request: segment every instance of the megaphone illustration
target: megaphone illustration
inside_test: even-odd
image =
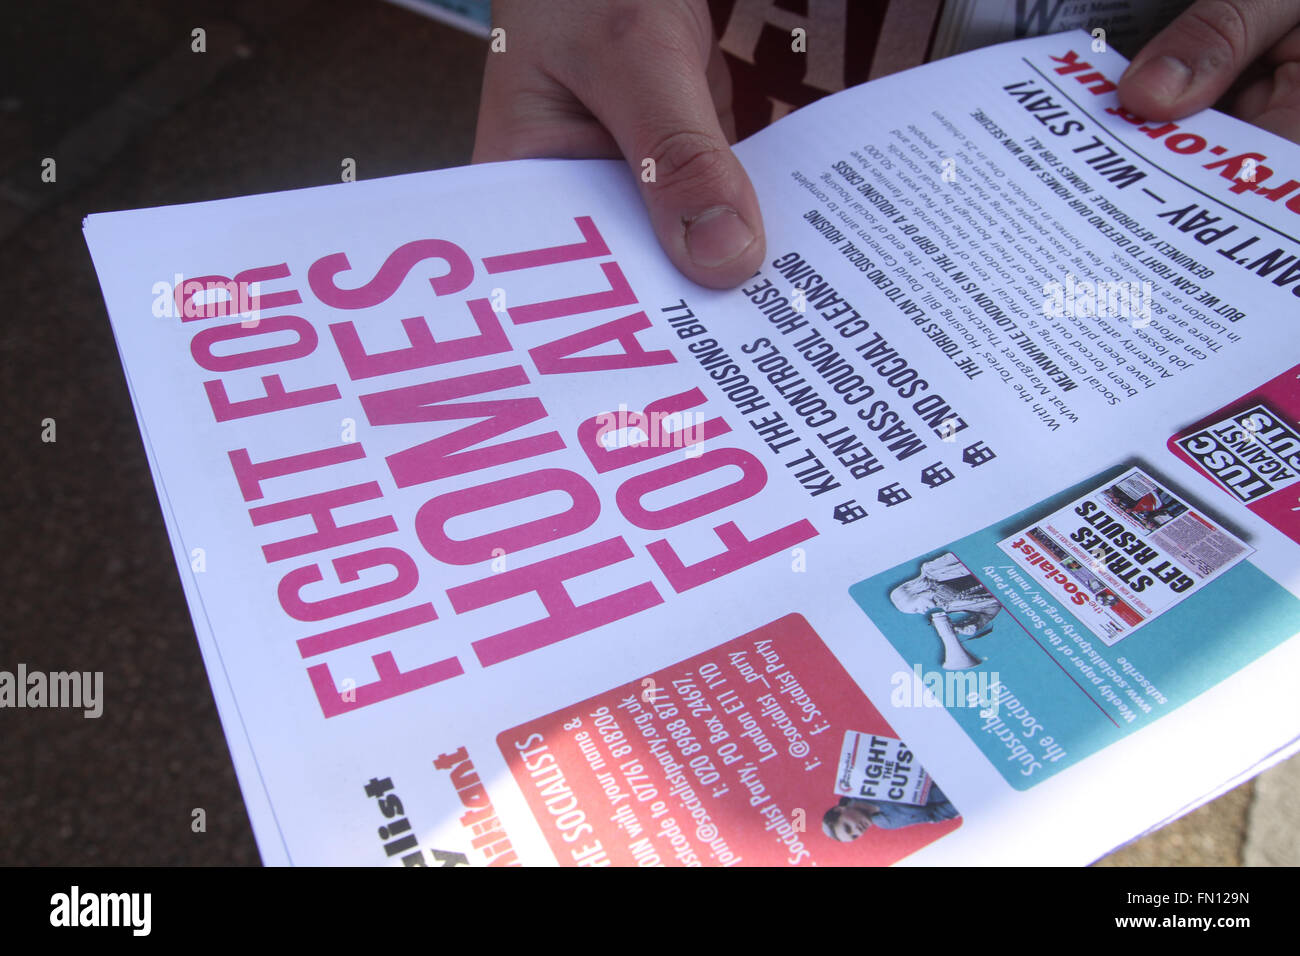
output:
[[[947,613],[940,611],[932,613],[929,620],[944,647],[944,658],[941,666],[945,670],[963,670],[978,666],[982,661],[967,650],[960,641]]]

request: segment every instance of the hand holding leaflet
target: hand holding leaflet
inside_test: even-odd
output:
[[[1217,113],[1152,126],[1117,103],[1122,57],[1092,54],[1087,34],[1064,34],[977,52],[849,90],[802,110],[736,147],[764,206],[770,250],[740,290],[714,291],[686,282],[646,225],[639,185],[617,161],[512,162],[186,206],[91,216],[85,224],[182,580],[260,848],[267,863],[750,862],[1086,862],[1293,747],[1300,736],[1285,677],[1300,666],[1299,578],[1286,431],[1270,421],[1291,416],[1298,244],[1300,149]],[[903,741],[960,817],[837,840],[818,824],[837,799],[839,745],[847,732]],[[946,670],[935,610],[975,661]],[[1229,450],[1272,489],[1248,502],[1229,492],[1251,480],[1218,454]],[[1117,772],[1129,782],[1127,800],[1090,814]],[[902,609],[890,595],[917,576],[929,580]],[[1253,183],[1235,176],[1260,155]]]

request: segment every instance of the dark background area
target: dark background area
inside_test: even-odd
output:
[[[0,49],[0,373],[5,492],[0,502],[0,669],[104,672],[104,714],[94,721],[73,710],[0,710],[0,865],[255,864],[259,861],[171,553],[99,288],[81,232],[82,218],[94,212],[197,201],[338,182],[343,158],[355,158],[359,179],[465,164],[469,162],[485,43],[378,0],[156,0],[109,4],[78,0],[7,4]],[[1116,863],[1238,863],[1251,794],[1250,784],[1109,859]],[[41,182],[43,158],[56,160],[56,182]],[[191,51],[193,29],[206,30],[207,52]],[[55,419],[56,442],[42,441],[43,420]],[[206,832],[190,828],[197,808],[205,811]]]
[[[355,158],[360,179],[462,164],[469,162],[485,44],[378,0],[94,3],[65,1],[6,5],[0,58],[0,300],[7,304],[0,329],[0,404],[5,410],[0,576],[0,669],[103,671],[105,710],[97,720],[72,710],[0,710],[0,864],[255,864],[259,861],[169,546],[103,301],[81,231],[82,218],[94,212],[205,200],[339,182],[343,157]],[[206,29],[207,53],[192,53],[192,29]],[[42,158],[56,159],[56,182],[41,182]],[[205,809],[207,832],[191,831],[193,809]],[[42,442],[42,422],[55,419],[56,442]]]

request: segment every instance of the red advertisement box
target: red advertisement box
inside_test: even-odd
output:
[[[1296,366],[1171,437],[1167,445],[1174,454],[1237,501],[1296,542],[1300,541],[1300,366]]]
[[[497,741],[560,865],[888,865],[960,827],[960,815],[802,616],[792,614],[680,663],[501,733]]]

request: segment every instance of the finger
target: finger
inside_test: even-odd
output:
[[[1260,64],[1264,67],[1260,76],[1242,87],[1233,103],[1232,113],[1242,119],[1296,142],[1300,142],[1300,28],[1292,31],[1267,52]]]
[[[1290,62],[1300,62],[1300,29],[1291,31],[1266,53],[1265,60],[1272,65],[1280,65]]]
[[[731,76],[720,49],[715,42],[712,47],[706,72],[706,79],[710,90],[712,103],[720,125],[729,144],[734,144],[737,139],[736,125],[733,107],[732,87]]]
[[[1124,108],[1149,119],[1164,120],[1180,118],[1213,105],[1229,88],[1237,77],[1255,60],[1300,21],[1300,3],[1295,0],[1199,0],[1145,46],[1122,76],[1118,93]]]
[[[1272,75],[1258,80],[1244,89],[1235,101],[1233,112],[1241,119],[1295,142],[1300,143],[1300,62],[1288,62],[1278,67]]]
[[[518,66],[508,70],[489,63],[484,75],[472,161],[477,163],[529,158],[620,158],[621,154],[613,138],[573,95],[551,80],[532,71],[520,75]]]
[[[728,145],[712,99],[706,75],[711,39],[706,29],[701,37],[690,31],[638,30],[624,19],[619,28],[632,42],[606,44],[604,60],[563,79],[612,135],[635,174],[654,229],[663,249],[677,268],[694,281],[713,288],[731,288],[755,274],[765,254],[765,239],[757,198],[748,177]],[[647,8],[630,7],[632,19]]]

